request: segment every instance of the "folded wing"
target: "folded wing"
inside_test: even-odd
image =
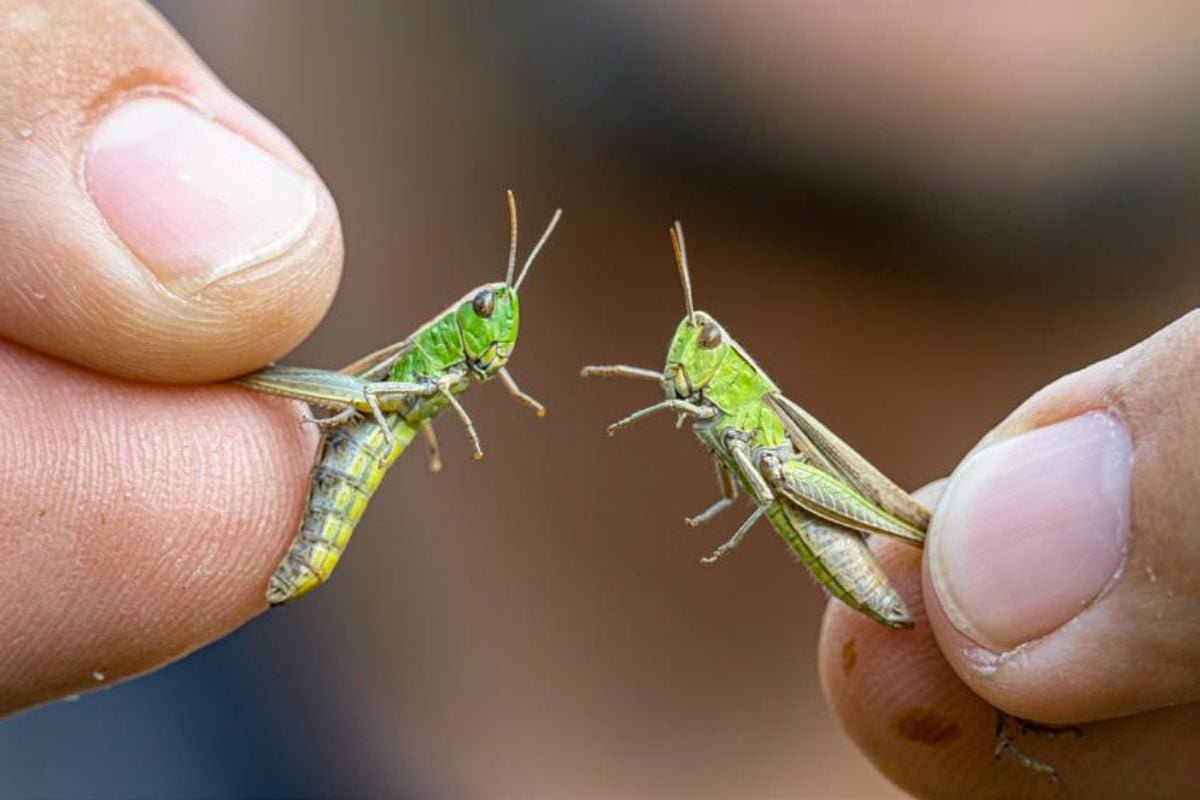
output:
[[[922,505],[801,407],[778,392],[764,397],[765,402],[778,416],[795,448],[806,456],[811,463],[832,476],[836,476],[888,517],[902,526],[906,534],[894,533],[890,531],[875,531],[921,543],[930,520],[930,512]]]
[[[815,466],[797,460],[782,464],[782,480],[773,488],[788,501],[815,516],[850,529],[864,533],[888,535],[920,546],[924,540],[924,531],[914,527],[881,509],[838,478]]]

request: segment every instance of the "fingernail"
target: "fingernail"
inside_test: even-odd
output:
[[[304,235],[315,215],[317,200],[314,184],[243,138],[179,102],[165,97],[142,97],[122,104],[98,123],[87,146],[85,168],[88,192],[113,231],[168,289],[185,297],[224,277],[284,253]]]
[[[1121,424],[1105,413],[1095,412],[1022,434],[975,453],[954,474],[938,509],[929,535],[931,580],[946,614],[961,632],[994,652],[1003,652],[1045,635],[1077,616],[1110,582],[1120,565],[1128,538],[1132,450],[1129,435]]]

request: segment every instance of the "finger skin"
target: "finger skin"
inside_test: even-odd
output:
[[[342,242],[335,204],[311,167],[279,131],[221,85],[170,27],[147,4],[133,0],[49,1],[0,0],[0,188],[0,336],[103,372],[149,381],[194,382],[227,378],[253,370],[289,351],[312,330],[330,305],[341,272]],[[292,247],[187,296],[169,291],[117,236],[88,193],[84,155],[92,133],[109,112],[136,97],[168,96],[247,141],[313,184],[316,204],[311,223]]]
[[[819,671],[825,695],[847,733],[886,777],[919,798],[1086,798],[1093,800],[1136,797],[1189,798],[1200,792],[1200,772],[1194,764],[1200,743],[1200,706],[1193,704],[1083,726],[1084,736],[1065,735],[1049,739],[1029,733],[1015,742],[1024,752],[1055,767],[1062,780],[1056,784],[1006,758],[994,759],[994,711],[957,677],[932,634],[921,599],[921,552],[898,542],[873,541],[887,574],[903,595],[917,623],[912,631],[890,631],[835,601],[828,605],[819,646]],[[1063,682],[1053,675],[1043,675],[1044,682],[1063,690]]]
[[[1130,542],[1117,578],[1077,617],[1046,636],[1000,655],[981,648],[954,628],[936,598],[927,568],[925,590],[931,625],[952,668],[980,696],[1011,713],[1038,721],[1066,723],[1105,719],[1200,701],[1200,506],[1200,331],[1200,313],[1194,311],[1134,348],[1060,380],[1033,396],[985,439],[981,445],[1097,409],[1113,414],[1128,430],[1134,444]]]
[[[153,669],[223,635],[264,610],[266,581],[294,533],[304,499],[315,446],[314,433],[298,426],[299,406],[224,385],[190,388],[142,385],[109,378],[0,341],[0,430],[5,431],[0,463],[5,489],[0,515],[0,559],[8,576],[0,585],[0,604],[8,611],[0,635],[0,714],[89,688]]]

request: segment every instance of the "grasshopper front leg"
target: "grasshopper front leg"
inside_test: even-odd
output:
[[[538,401],[521,390],[518,384],[505,367],[499,369],[498,374],[509,393],[519,402],[533,409],[538,417],[544,417],[546,413],[545,407]]]
[[[620,429],[626,427],[647,417],[665,411],[674,411],[694,417],[701,420],[711,419],[717,415],[716,409],[706,406],[697,405],[683,400],[670,399],[636,411],[624,418],[609,425],[607,431],[610,436]]]
[[[654,370],[626,365],[591,365],[581,368],[581,377],[624,377],[661,382],[662,374]]]
[[[475,461],[484,458],[479,436],[468,414],[447,386],[441,385],[438,389],[458,416],[465,427],[467,435],[472,445]]]

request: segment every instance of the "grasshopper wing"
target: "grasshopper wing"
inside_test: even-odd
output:
[[[764,400],[781,420],[794,446],[819,467],[840,478],[864,498],[917,534],[917,538],[905,537],[918,543],[922,541],[930,520],[930,512],[910,495],[898,486],[804,409],[778,392],[764,396]]]
[[[921,546],[924,540],[924,531],[908,524],[880,508],[835,476],[815,466],[799,461],[791,461],[782,465],[782,480],[774,486],[786,500],[813,515],[846,528],[865,533],[889,535]]]
[[[361,410],[368,410],[363,391],[363,381],[357,377],[327,370],[277,365],[271,365],[259,371],[239,378],[235,382],[257,391],[279,395],[303,401],[315,406],[331,409],[357,408]]]
[[[413,348],[410,338],[402,341],[391,344],[369,354],[342,368],[338,372],[343,375],[353,376],[364,381],[383,381],[393,365]]]

